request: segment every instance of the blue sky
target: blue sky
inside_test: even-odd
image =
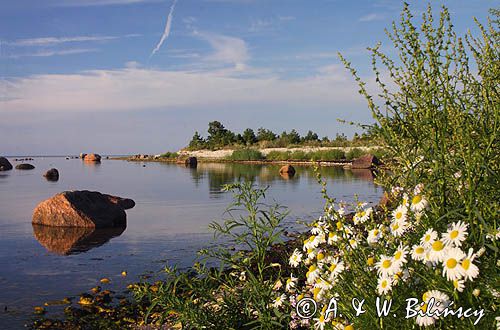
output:
[[[230,130],[240,131],[247,127],[266,127],[279,132],[295,128],[302,133],[312,129],[322,135],[334,136],[338,131],[352,135],[354,128],[336,122],[337,118],[370,123],[370,115],[351,78],[340,64],[336,54],[339,50],[358,68],[361,75],[370,79],[370,58],[365,48],[382,41],[384,50],[394,56],[383,30],[399,17],[403,2],[386,0],[366,1],[317,0],[313,1],[229,0],[178,0],[172,14],[170,33],[157,52],[151,56],[162,35],[173,0],[0,0],[0,130],[2,138],[0,154],[74,154],[82,151],[118,154],[127,153],[157,153],[183,147],[196,129],[206,136],[207,122],[220,119]],[[433,1],[434,10],[443,4],[449,7],[457,33],[462,34],[474,26],[472,16],[485,23],[488,8],[495,7],[495,1]],[[408,1],[417,15],[427,7],[423,1]]]

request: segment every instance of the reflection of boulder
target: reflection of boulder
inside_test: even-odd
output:
[[[55,227],[33,224],[33,233],[38,242],[49,251],[61,255],[67,255],[81,253],[102,245],[108,242],[111,238],[119,236],[125,231],[126,227],[95,229],[91,228],[73,227]]]
[[[281,172],[280,171],[280,175],[283,179],[288,180],[293,178],[295,174],[296,173],[291,174],[293,173]]]
[[[14,167],[18,170],[29,170],[36,169],[34,168],[36,167],[31,164],[25,163],[21,163],[23,164],[19,164]]]
[[[33,213],[33,224],[68,227],[86,227],[95,228],[118,227],[123,226],[126,222],[126,214],[124,210],[130,208],[134,207],[135,203],[131,200],[90,191],[66,191],[50,198],[38,204]]]
[[[368,181],[373,181],[374,179],[374,174],[372,170],[368,169],[356,169],[352,168],[351,171],[354,177],[356,177],[356,178]]]

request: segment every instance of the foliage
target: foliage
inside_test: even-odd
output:
[[[345,155],[347,160],[352,160],[358,158],[363,155],[365,154],[361,149],[357,148],[352,148]]]
[[[399,59],[394,61],[380,51],[380,44],[371,49],[376,82],[380,90],[377,98],[371,96],[350,63],[341,56],[342,61],[354,76],[377,124],[372,127],[375,136],[383,141],[391,158],[396,159],[388,172],[378,174],[378,181],[387,191],[390,202],[386,207],[376,208],[360,203],[349,208],[326,195],[325,214],[312,225],[310,238],[304,241],[303,251],[296,250],[289,261],[298,266],[299,290],[290,294],[290,307],[300,295],[309,295],[322,304],[337,296],[344,317],[334,317],[322,311],[314,321],[316,327],[331,329],[349,325],[359,329],[412,329],[417,325],[441,328],[476,328],[475,322],[479,317],[468,318],[431,316],[425,313],[459,308],[477,310],[484,309],[484,316],[477,327],[494,328],[500,294],[498,290],[498,241],[500,237],[498,224],[499,150],[500,117],[498,93],[499,60],[498,13],[493,11],[495,18],[485,27],[477,22],[482,37],[476,38],[469,33],[464,40],[455,35],[447,8],[442,9],[438,22],[434,20],[430,6],[423,14],[420,28],[416,26],[409,8],[405,4],[399,25],[394,24],[389,36],[399,53]],[[392,300],[391,312],[399,317],[380,317],[369,307],[363,315],[355,317],[350,299],[363,297],[367,306],[375,306],[377,296]],[[413,318],[404,319],[407,298],[419,298],[417,309],[423,314]],[[291,323],[296,326],[299,320],[295,317]],[[441,302],[438,306],[431,304],[432,300]],[[346,215],[350,209],[354,212],[352,217]],[[388,75],[390,82],[383,80]]]
[[[227,157],[227,159],[237,161],[238,161],[261,160],[265,158],[263,154],[259,151],[254,149],[247,148],[245,149],[240,149],[233,151],[231,155]]]
[[[236,245],[239,249],[233,252],[223,244],[200,252],[205,259],[195,265],[193,274],[181,273],[169,269],[170,279],[159,284],[156,291],[151,291],[147,283],[141,285],[135,290],[136,300],[150,302],[150,315],[157,313],[161,315],[157,320],[160,325],[165,318],[173,318],[172,323],[180,322],[184,328],[235,329],[275,329],[284,328],[290,316],[279,311],[268,303],[273,300],[275,283],[281,276],[280,263],[270,263],[270,248],[281,240],[282,230],[278,228],[287,213],[278,205],[268,206],[261,203],[265,195],[265,189],[253,189],[252,184],[247,182],[229,185],[225,189],[235,192],[234,201],[228,210],[229,218],[221,224],[217,222],[210,224],[216,237],[224,242]],[[218,268],[208,268],[207,260],[218,262]]]
[[[179,153],[173,152],[167,152],[162,154],[161,153],[160,158],[177,159],[179,155],[177,154]]]

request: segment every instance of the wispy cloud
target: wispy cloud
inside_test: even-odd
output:
[[[47,57],[58,56],[73,55],[86,53],[97,52],[100,50],[92,48],[88,49],[82,48],[84,49],[76,49],[54,50],[44,50],[35,52],[27,53],[23,53],[10,55],[7,57],[11,58],[32,57]]]
[[[73,74],[50,74],[0,81],[0,90],[4,90],[6,97],[0,105],[0,114],[22,111],[53,112],[83,112],[104,110],[113,111],[142,111],[146,109],[164,109],[174,111],[184,107],[206,108],[212,106],[226,106],[234,108],[262,105],[271,108],[286,108],[291,105],[305,108],[338,106],[339,109],[348,104],[363,102],[357,93],[355,84],[349,75],[336,67],[324,68],[312,76],[286,80],[271,76],[237,77],[217,71],[194,72],[184,71],[170,71],[141,68],[134,64],[118,70],[99,70]]]
[[[170,33],[173,16],[174,11],[177,0],[174,0],[170,8],[169,13],[167,17],[167,20],[164,31],[160,39],[160,40],[152,52],[151,55],[152,56],[158,51],[164,42],[168,37]]]
[[[367,22],[372,21],[381,20],[385,19],[385,16],[381,14],[377,13],[372,13],[365,15],[359,18],[358,21],[363,22]]]
[[[63,7],[79,7],[98,6],[121,5],[129,5],[143,3],[156,2],[160,2],[163,0],[65,0],[61,1],[55,1],[52,5]]]
[[[118,39],[126,37],[135,37],[142,36],[139,34],[129,34],[122,36],[82,36],[60,37],[45,37],[37,38],[19,39],[12,42],[8,42],[8,45],[17,46],[47,46],[67,43],[86,42],[104,42]]]

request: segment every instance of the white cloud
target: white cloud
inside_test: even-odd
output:
[[[377,13],[372,13],[365,15],[359,18],[359,21],[362,22],[367,22],[372,21],[381,20],[385,19],[385,16],[381,14]]]
[[[133,65],[119,70],[98,70],[75,74],[46,74],[0,81],[0,90],[5,91],[5,96],[0,104],[0,113],[42,112],[58,112],[63,113],[97,111],[141,111],[147,109],[175,110],[183,107],[203,109],[220,106],[243,107],[251,106],[277,108],[301,107],[305,109],[317,107],[341,107],[359,102],[357,90],[350,76],[335,68],[326,69],[314,76],[305,78],[286,80],[275,77],[237,77],[222,71],[210,72],[166,71],[140,68]]]
[[[203,57],[203,61],[213,62],[217,64],[230,64],[236,66],[234,67],[242,68],[246,67],[246,63],[249,58],[248,48],[246,42],[242,39],[230,36],[222,35],[213,33],[199,32],[195,30],[193,34],[209,43],[213,49],[213,52]]]
[[[139,34],[130,34],[122,36],[82,36],[60,37],[45,37],[37,38],[19,39],[8,43],[9,45],[16,46],[45,46],[77,42],[101,42],[113,40],[122,38],[127,37],[135,37],[142,36]]]
[[[97,52],[100,50],[93,48],[89,49],[82,48],[84,49],[75,49],[53,50],[43,50],[35,52],[29,53],[24,53],[16,54],[8,56],[10,58],[33,57],[47,57],[58,56],[73,55],[86,53]]]

